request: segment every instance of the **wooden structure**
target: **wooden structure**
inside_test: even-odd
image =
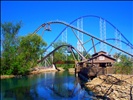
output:
[[[108,73],[112,71],[108,71],[112,69],[112,66],[115,62],[117,60],[112,57],[108,55],[107,54],[107,53],[103,51],[99,51],[101,52],[98,52],[92,55],[93,56],[86,61],[82,62],[79,63],[77,67],[78,71],[78,73],[88,77],[88,78],[92,78],[97,76],[99,75],[106,74],[110,74],[112,73]]]
[[[109,67],[113,65],[116,60],[110,56],[105,53],[107,52],[101,51],[92,55],[92,58],[89,59],[86,63],[87,63],[92,66],[99,67],[108,67],[109,65]]]

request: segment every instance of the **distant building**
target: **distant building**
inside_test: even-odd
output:
[[[91,58],[88,60],[88,64],[92,66],[99,67],[107,67],[108,65],[108,67],[113,65],[116,61],[117,60],[111,57],[112,56],[107,55],[107,53],[103,51],[100,51],[100,52],[93,54]]]

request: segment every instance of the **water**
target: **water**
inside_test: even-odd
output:
[[[48,72],[50,73],[45,73],[36,75],[32,75],[19,78],[17,78],[5,79],[1,80],[1,100],[93,100],[91,98],[93,94],[92,92],[88,91],[87,92],[81,84],[80,86],[81,81],[77,78],[73,75],[75,74],[70,74],[67,72]]]

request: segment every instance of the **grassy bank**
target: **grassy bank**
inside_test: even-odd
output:
[[[32,71],[27,75],[37,74],[47,72],[49,72],[58,71],[54,68],[47,68],[43,69],[37,69],[33,71]],[[21,77],[23,75],[1,75],[1,79],[4,79],[16,77]]]

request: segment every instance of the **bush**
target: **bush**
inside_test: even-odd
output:
[[[116,73],[123,74],[131,74],[133,70],[133,63],[132,59],[128,57],[125,55],[120,55],[119,60],[120,58],[120,62],[116,62],[115,64],[117,71],[116,69]]]

